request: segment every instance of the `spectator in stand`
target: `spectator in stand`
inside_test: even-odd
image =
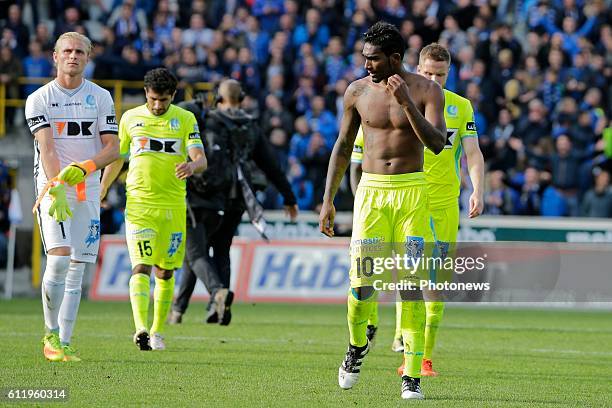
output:
[[[270,40],[270,35],[265,31],[260,30],[259,22],[256,17],[250,16],[247,20],[247,29],[245,32],[247,42],[253,56],[253,60],[261,67],[263,68],[268,59],[268,52]]]
[[[538,145],[543,146],[542,141],[546,139],[550,140],[551,125],[548,120],[546,114],[547,113],[546,108],[542,102],[539,99],[535,99],[528,103],[528,113],[519,119],[516,131],[517,136],[519,137],[526,146],[532,147]]]
[[[69,7],[65,9],[63,18],[56,20],[55,25],[54,36],[55,38],[59,37],[63,33],[75,31],[78,32],[84,29],[81,22],[81,14],[80,10],[76,7]],[[86,28],[85,30],[86,34],[85,35],[89,37]]]
[[[261,28],[270,34],[276,31],[279,25],[280,16],[283,14],[284,8],[283,0],[254,0],[252,3],[252,11],[254,16],[257,17],[261,24]]]
[[[116,22],[121,18],[123,13],[125,13],[125,7],[130,8],[137,19],[138,25],[142,30],[148,26],[147,12],[145,11],[145,7],[151,7],[155,6],[156,2],[146,1],[138,0],[140,1],[132,0],[124,0],[121,2],[114,1],[114,6],[110,16],[106,22],[106,26],[114,27]]]
[[[0,83],[6,86],[6,98],[15,99],[20,99],[20,91],[18,79],[22,74],[22,65],[17,57],[15,56],[10,48],[6,46],[0,46]],[[14,124],[15,108],[7,107],[6,110],[6,123],[10,125]]]
[[[299,85],[294,93],[293,97],[293,101],[295,105],[295,112],[299,115],[305,114],[310,108],[310,103],[311,99],[315,94],[314,83],[313,79],[305,76],[299,77]]]
[[[580,216],[590,217],[612,218],[612,189],[610,186],[610,173],[607,171],[596,167],[593,171],[595,179],[595,184],[593,188],[586,193],[583,199]]]
[[[532,216],[537,216],[541,214],[541,206],[543,187],[540,178],[540,173],[536,167],[528,166],[523,173],[520,181],[515,183],[509,183],[510,187],[514,188],[518,192],[519,196],[514,209],[514,214]]]
[[[28,26],[23,23],[21,10],[20,6],[16,4],[11,4],[8,9],[8,20],[2,29],[9,29],[13,32],[16,43],[15,53],[18,57],[22,58],[26,56],[30,39],[30,32]]]
[[[341,37],[332,37],[327,48],[326,49],[324,55],[325,55],[324,60],[325,74],[327,78],[327,82],[326,84],[328,88],[333,87],[334,84],[342,78],[346,70],[347,66],[342,54],[343,51]]]
[[[41,44],[35,40],[30,43],[29,47],[30,55],[23,60],[23,75],[30,78],[47,78],[52,76],[53,66],[47,56],[43,53]],[[28,96],[43,85],[41,84],[30,84],[24,86],[24,92],[26,96]]]
[[[172,30],[176,27],[177,17],[176,12],[172,12],[170,9],[168,0],[161,0],[158,4],[156,12],[154,13],[153,24],[153,29],[155,34],[155,38],[164,44],[168,44],[171,40]]]
[[[292,190],[297,200],[297,205],[300,210],[309,210],[313,209],[314,203],[314,190],[313,181],[306,179],[306,172],[303,166],[297,161],[292,161],[289,166],[288,177]],[[277,208],[282,208],[283,198],[278,192],[276,195],[277,201]]]
[[[504,184],[504,172],[497,170],[492,172],[488,173],[488,177],[487,190],[484,195],[485,207],[484,213],[491,215],[510,215],[514,213],[515,203],[517,199],[517,194]]]
[[[180,53],[181,55],[180,61],[176,69],[176,75],[180,83],[189,84],[202,81],[206,73],[206,68],[198,62],[195,50],[193,48],[185,46],[187,47],[182,48]]]
[[[181,42],[184,46],[194,47],[199,46],[207,47],[212,43],[213,37],[213,30],[206,27],[204,17],[200,14],[193,14],[190,19],[189,28],[183,31]]]
[[[292,136],[290,141],[289,150],[289,160],[302,160],[306,155],[311,134],[307,119],[303,115],[295,120],[295,132]]]
[[[492,140],[494,144],[494,150],[488,149],[487,152],[487,159],[491,159],[491,167],[497,170],[501,170],[505,172],[515,167],[517,162],[517,157],[516,153],[508,144],[509,139],[514,136],[515,129],[510,111],[504,108],[500,110],[497,123],[494,128],[492,134]]]
[[[50,34],[48,25],[44,23],[39,23],[36,27],[35,31],[34,40],[38,41],[42,46],[43,51],[48,54],[49,59],[50,58],[54,47],[54,41]]]
[[[139,38],[144,27],[140,26],[134,10],[134,2],[126,1],[121,5],[120,13],[112,26],[115,36],[116,46],[121,48],[127,45],[132,45]]]
[[[447,15],[444,20],[444,29],[440,35],[439,42],[440,44],[445,46],[450,52],[452,56],[457,56],[461,50],[468,45],[468,40],[467,33],[461,30],[454,16],[450,15]]]
[[[322,203],[328,164],[331,154],[331,149],[327,144],[322,134],[315,130],[310,137],[308,143],[305,156],[300,160],[302,165],[306,168],[306,179],[310,180],[315,187],[314,194],[314,203],[315,207]]]
[[[330,111],[325,108],[325,101],[323,97],[316,95],[311,100],[310,109],[305,113],[305,117],[308,122],[309,127],[315,132],[320,132],[324,139],[327,147],[331,150],[336,140],[337,132],[337,123],[336,118]]]
[[[291,116],[283,107],[279,98],[272,94],[269,94],[265,100],[265,104],[266,108],[262,116],[262,129],[265,135],[270,135],[274,129],[281,128],[285,134],[285,139],[287,134],[291,134],[293,129],[293,121]]]
[[[312,8],[307,10],[306,15],[305,22],[297,26],[293,35],[293,45],[295,50],[299,49],[302,44],[307,43],[311,44],[318,55],[329,43],[330,35],[329,29],[327,26],[320,23],[321,19],[319,11],[316,9]]]
[[[163,42],[158,38],[156,36],[153,28],[149,27],[144,30],[141,35],[133,44],[136,50],[140,52],[144,61],[151,65],[161,65],[165,55]]]
[[[582,170],[586,160],[591,158],[598,151],[603,149],[603,142],[585,151],[578,151],[572,148],[572,143],[570,138],[566,134],[561,134],[556,139],[555,145],[556,151],[550,155],[545,155],[537,154],[529,148],[526,148],[517,140],[513,146],[516,147],[520,154],[526,154],[529,159],[536,160],[540,163],[545,164],[551,170],[552,180],[552,185],[557,193],[562,199],[566,213],[561,215],[577,216],[579,211],[578,195]]]
[[[255,96],[259,96],[259,93],[261,85],[261,79],[259,71],[259,68],[252,58],[251,52],[249,48],[243,47],[238,51],[238,58],[231,68],[230,77],[239,81],[242,85],[246,93]]]

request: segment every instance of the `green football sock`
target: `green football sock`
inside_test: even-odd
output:
[[[395,330],[394,339],[399,339],[402,337],[402,333],[401,329],[402,325],[401,320],[402,312],[401,314],[402,308],[402,302],[395,302],[396,315],[395,326]]]
[[[402,303],[402,332],[405,348],[405,363],[404,374],[414,378],[420,378],[421,365],[423,357],[424,341],[424,334],[426,317],[426,313],[424,301],[420,300],[416,301],[406,301]]]
[[[347,319],[348,323],[350,339],[350,344],[354,346],[361,347],[365,346],[367,343],[366,330],[369,316],[370,316],[372,307],[376,305],[371,299],[365,300],[358,300],[354,289],[351,289],[348,295],[347,307],[348,307]]]
[[[146,328],[147,324],[150,292],[150,279],[148,275],[144,274],[133,274],[129,281],[129,287],[130,299],[136,331]]]
[[[169,279],[166,280],[155,277],[154,302],[154,315],[153,324],[151,328],[151,334],[156,333],[162,333],[164,328],[165,322],[173,300],[175,279],[174,275]]]
[[[378,327],[379,319],[378,308],[379,310],[378,303],[374,302],[373,303],[371,307],[371,310],[368,321],[368,326],[372,325],[370,326]]]
[[[435,302],[425,302],[426,310],[425,342],[424,351],[424,359],[431,359],[432,354],[435,343],[438,330],[444,311],[444,302],[435,301]]]

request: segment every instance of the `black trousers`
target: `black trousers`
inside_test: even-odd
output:
[[[231,275],[230,254],[230,249],[234,235],[241,220],[244,211],[242,208],[226,210],[222,216],[216,210],[200,209],[193,209],[193,215],[196,221],[194,226],[189,213],[187,217],[187,230],[186,253],[180,287],[178,295],[173,306],[173,310],[184,314],[188,307],[197,279],[203,282],[212,299],[217,290],[224,288],[229,288]],[[210,254],[211,247],[213,254],[212,258]]]

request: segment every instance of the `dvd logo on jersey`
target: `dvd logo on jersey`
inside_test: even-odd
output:
[[[86,96],[84,106],[85,109],[96,109],[96,101],[94,96],[90,94]]]

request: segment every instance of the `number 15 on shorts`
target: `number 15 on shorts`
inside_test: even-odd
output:
[[[150,244],[150,240],[142,240],[137,242],[137,245],[139,252],[141,258],[145,256],[152,256],[152,248]]]

